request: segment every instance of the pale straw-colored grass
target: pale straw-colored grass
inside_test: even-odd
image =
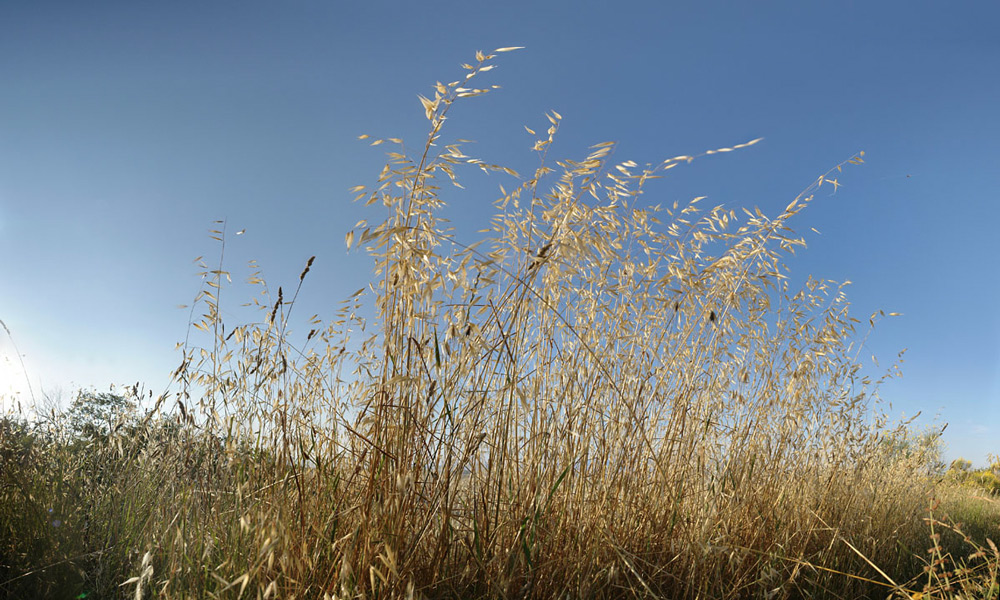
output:
[[[842,164],[816,180],[777,216],[692,202],[659,207],[654,181],[696,159],[752,145],[759,140],[648,165],[611,162],[614,144],[598,144],[581,160],[552,161],[548,153],[562,120],[554,111],[534,146],[541,165],[528,176],[466,156],[460,143],[445,140],[446,116],[456,101],[489,92],[493,86],[476,87],[501,50],[477,56],[458,82],[435,85],[433,98],[421,98],[430,129],[421,153],[409,155],[400,140],[370,140],[392,146],[388,163],[373,187],[352,190],[386,218],[347,233],[347,246],[370,253],[375,262],[372,287],[344,302],[334,320],[309,319],[309,334],[288,332],[289,316],[299,292],[268,295],[256,324],[224,324],[219,311],[228,278],[224,264],[205,269],[207,286],[196,301],[203,315],[191,324],[210,340],[203,350],[191,342],[176,373],[176,395],[162,397],[143,424],[152,428],[167,410],[179,418],[173,442],[127,446],[116,455],[136,469],[147,504],[132,536],[130,579],[122,590],[168,598],[332,598],[389,597],[590,598],[850,598],[908,593],[907,582],[920,563],[909,549],[919,546],[931,483],[920,474],[921,456],[901,457],[886,440],[897,438],[874,402],[878,384],[860,370],[859,321],[849,316],[844,284],[810,278],[796,287],[781,261],[805,243],[789,227],[819,189],[838,187]],[[458,183],[462,168],[484,169],[507,182],[481,239],[466,239],[442,219],[442,187]],[[377,320],[364,324],[364,303],[373,303]],[[225,229],[213,233],[224,245]]]

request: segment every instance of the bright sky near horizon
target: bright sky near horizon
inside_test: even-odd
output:
[[[417,94],[433,95],[432,83],[459,79],[476,51],[520,45],[526,49],[502,55],[484,81],[503,89],[456,105],[446,136],[473,139],[465,153],[527,172],[536,162],[524,126],[545,129],[547,110],[564,116],[552,155],[581,159],[593,143],[618,141],[615,158],[645,163],[763,138],[755,147],[686,164],[647,189],[651,204],[707,196],[706,204],[753,208],[775,215],[819,175],[861,150],[866,164],[845,169],[835,196],[824,190],[793,225],[810,245],[790,262],[795,274],[849,281],[853,314],[864,322],[877,309],[904,315],[881,321],[865,346],[886,366],[906,347],[903,375],[881,389],[896,415],[923,412],[924,424],[948,422],[946,459],[962,456],[980,464],[1000,449],[1000,347],[997,175],[1000,171],[1000,4],[993,2],[640,2],[624,10],[608,2],[310,2],[3,2],[0,10],[0,316],[12,335],[0,331],[0,391],[6,407],[33,394],[68,401],[76,388],[142,382],[159,394],[180,358],[173,345],[186,335],[189,303],[201,285],[193,257],[217,262],[219,247],[206,234],[215,219],[227,220],[226,266],[236,281],[248,276],[247,261],[256,258],[272,288],[293,287],[308,257],[318,256],[302,292],[303,313],[331,317],[339,301],[369,282],[370,259],[345,250],[344,233],[373,212],[353,203],[347,188],[376,181],[385,153],[356,140],[360,134],[403,138],[411,150],[423,144],[427,126]],[[473,227],[486,226],[501,177],[470,170],[463,177],[469,192],[449,195],[456,220]]]

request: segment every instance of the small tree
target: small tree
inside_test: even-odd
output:
[[[134,401],[124,396],[109,392],[99,392],[80,390],[66,414],[72,431],[78,437],[89,440],[104,439],[110,435],[116,426],[125,422],[134,416],[137,406]]]
[[[942,428],[932,426],[915,433],[908,428],[903,428],[898,435],[888,436],[881,441],[883,446],[891,456],[900,461],[916,461],[922,473],[932,477],[940,477],[946,472],[946,465],[942,460],[944,447],[941,440]]]

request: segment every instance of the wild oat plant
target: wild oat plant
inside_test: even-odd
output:
[[[347,245],[374,257],[373,283],[343,303],[333,321],[308,320],[309,333],[291,331],[290,315],[313,260],[306,265],[292,294],[272,293],[257,272],[249,280],[261,289],[259,322],[224,324],[220,310],[230,277],[224,265],[204,270],[205,279],[173,390],[133,424],[125,445],[113,434],[98,450],[121,467],[116,500],[132,504],[127,529],[110,536],[114,507],[102,503],[102,569],[121,575],[105,593],[138,598],[688,598],[911,597],[906,582],[921,569],[918,555],[930,483],[917,456],[903,457],[888,441],[899,437],[879,411],[878,381],[864,376],[857,358],[861,345],[842,284],[811,278],[794,288],[781,259],[806,244],[788,226],[822,187],[837,188],[842,164],[818,179],[776,216],[691,202],[660,207],[648,185],[698,157],[682,155],[654,164],[610,163],[614,144],[598,144],[581,160],[550,161],[549,152],[562,118],[553,111],[533,147],[540,165],[528,176],[465,155],[461,143],[443,137],[449,111],[457,101],[485,94],[497,86],[475,87],[505,48],[478,56],[459,81],[435,85],[433,98],[421,97],[430,130],[419,154],[408,154],[400,139],[370,141],[394,147],[374,187],[352,190],[385,219],[347,233]],[[495,214],[478,241],[465,238],[442,217],[444,186],[458,185],[461,168],[480,169],[513,181],[495,202]],[[756,140],[699,156],[751,146]],[[225,228],[213,230],[224,250]]]

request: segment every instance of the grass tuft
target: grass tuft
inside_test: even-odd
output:
[[[776,216],[692,202],[663,207],[649,201],[648,184],[692,160],[749,146],[759,140],[644,165],[612,162],[614,144],[597,144],[581,159],[552,161],[548,155],[563,118],[553,111],[532,146],[540,165],[529,176],[465,155],[461,143],[443,139],[452,105],[495,89],[478,83],[502,50],[478,55],[459,81],[435,85],[433,97],[419,97],[430,127],[421,151],[410,155],[400,140],[373,140],[394,147],[373,188],[353,187],[358,200],[381,208],[384,220],[347,233],[347,247],[367,251],[374,261],[372,285],[343,302],[331,322],[309,319],[307,336],[292,331],[290,316],[314,259],[308,259],[290,296],[280,286],[274,299],[259,272],[249,280],[261,289],[259,322],[223,323],[225,222],[211,232],[221,245],[219,266],[204,267],[205,285],[192,308],[191,333],[171,389],[141,413],[138,385],[121,397],[82,397],[77,412],[30,422],[15,414],[0,421],[0,594],[91,597],[234,598],[727,598],[997,597],[996,508],[968,508],[968,494],[932,478],[933,444],[911,444],[906,425],[890,426],[876,399],[882,379],[869,379],[858,364],[860,322],[849,315],[845,284],[811,278],[794,287],[782,259],[805,244],[789,224],[846,165],[864,161],[860,153],[820,177]],[[463,166],[511,178],[481,239],[468,243],[443,219],[442,185],[458,185]],[[972,537],[927,505],[928,497],[947,495],[954,514],[978,514]],[[361,318],[374,306],[374,323]]]

